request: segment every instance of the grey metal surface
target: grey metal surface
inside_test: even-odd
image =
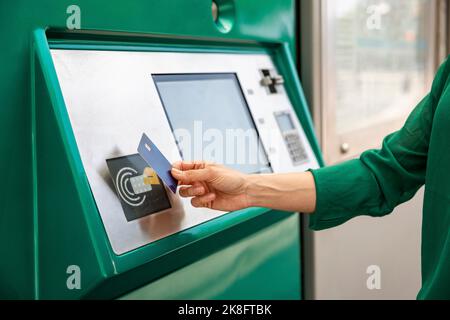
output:
[[[192,207],[189,201],[167,191],[172,205],[171,209],[128,222],[124,215],[105,161],[107,159],[127,155],[135,154],[141,136],[143,132],[148,134],[164,155],[172,162],[179,160],[179,152],[151,75],[167,73],[209,73],[232,72],[236,73],[242,86],[243,91],[274,172],[304,171],[309,168],[317,168],[317,162],[298,120],[294,117],[295,123],[310,160],[299,166],[293,166],[286,147],[273,115],[280,111],[294,112],[287,96],[283,90],[278,94],[269,96],[265,88],[260,85],[260,69],[276,69],[269,56],[262,54],[212,54],[190,53],[132,52],[76,50],[65,50],[53,49],[51,52],[73,130],[86,174],[109,239],[115,254],[122,254],[136,248],[217,217],[225,213],[204,208],[200,209]]]

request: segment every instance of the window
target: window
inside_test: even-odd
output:
[[[366,149],[379,147],[384,136],[401,128],[408,114],[429,91],[435,70],[436,24],[436,0],[321,0],[319,9],[320,29],[319,40],[321,44],[319,57],[320,75],[311,75],[320,77],[319,100],[314,107],[316,124],[320,121],[319,129],[324,156],[328,164],[339,162],[357,156]]]

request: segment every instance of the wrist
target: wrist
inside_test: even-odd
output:
[[[257,174],[245,176],[245,192],[246,202],[249,207],[262,207],[297,212],[314,212],[316,203],[316,192],[314,178],[310,172],[305,172],[301,173],[279,174]]]
[[[263,206],[263,204],[261,200],[261,195],[263,187],[262,188],[261,180],[263,179],[263,175],[257,174],[253,174],[251,175],[247,175],[245,179],[246,181],[245,193],[248,207],[256,207]]]

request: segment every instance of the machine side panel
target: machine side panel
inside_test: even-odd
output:
[[[49,80],[45,78],[42,67],[50,69],[42,57],[35,59],[35,131],[36,181],[36,211],[35,222],[36,241],[34,245],[35,249],[36,269],[36,297],[44,299],[69,299],[80,298],[83,293],[91,290],[107,276],[101,261],[110,261],[109,256],[101,256],[107,250],[97,250],[100,244],[96,242],[88,222],[96,219],[87,219],[84,214],[90,203],[81,195],[74,176],[79,176],[80,172],[71,166],[70,156],[64,147],[64,141],[65,136],[61,134],[61,127],[52,102],[51,93],[56,88],[48,89]],[[112,273],[112,266],[110,262],[106,268]],[[102,231],[102,227],[97,223],[97,231]]]
[[[301,291],[300,284],[300,260],[298,248],[299,236],[296,227],[299,223],[297,215],[291,217],[253,234],[230,246],[207,257],[191,264],[169,275],[124,296],[120,299],[299,299]]]

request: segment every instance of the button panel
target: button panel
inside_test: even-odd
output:
[[[286,144],[292,161],[294,165],[297,165],[302,163],[309,159],[308,158],[308,157],[305,149],[300,138],[300,136],[297,131],[293,131],[285,133],[284,134],[284,139]]]
[[[283,111],[281,112],[277,112],[274,114],[285,143],[287,147],[288,152],[292,161],[293,165],[299,165],[309,160],[308,156],[299,132],[294,123],[290,111]]]

